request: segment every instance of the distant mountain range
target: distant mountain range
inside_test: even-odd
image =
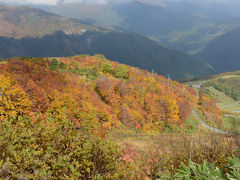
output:
[[[223,4],[215,2],[208,1],[200,3],[193,1],[178,1],[136,0],[131,2],[123,3],[95,4],[91,3],[77,3],[59,4],[55,6],[50,6],[40,7],[48,11],[62,15],[81,19],[95,24],[112,26],[126,31],[138,33],[153,38],[162,42],[168,46],[189,53],[194,54],[200,51],[212,40],[237,27],[240,27],[240,21],[228,21],[240,14],[237,10],[237,5],[230,3]]]
[[[210,42],[201,52],[197,54],[197,58],[198,57],[215,67],[217,71],[222,72],[239,70],[240,68],[240,28],[236,28],[236,29],[226,33]]]
[[[145,69],[150,71],[153,70],[158,73],[164,75],[170,74],[173,79],[198,77],[214,73],[214,69],[209,65],[191,56],[181,52],[167,48],[143,36],[132,33],[122,32],[122,31],[107,27],[100,27],[85,23],[79,20],[68,18],[66,18],[34,8],[22,7],[0,7],[0,36],[0,57],[4,58],[16,56],[43,56],[47,57],[52,56],[72,56],[78,54],[103,54],[108,58],[116,61]]]
[[[215,1],[170,1],[163,0],[159,3],[161,1],[151,0],[137,0],[132,2],[122,3],[96,4],[79,3],[71,4],[59,4],[55,6],[47,6],[42,8],[55,13],[76,18],[100,25],[110,25],[128,32],[133,32],[138,33],[153,39],[160,44],[191,54],[205,62],[210,64],[218,72],[232,71],[240,69],[240,63],[239,59],[240,55],[239,50],[240,45],[239,40],[240,34],[239,30],[240,26],[240,18],[237,18],[240,14],[238,10],[240,6],[240,3],[236,1],[229,1],[226,3],[222,3]]]

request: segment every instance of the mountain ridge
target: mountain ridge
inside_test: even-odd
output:
[[[235,21],[233,22],[228,21],[228,20],[236,17],[239,13],[230,12],[224,9],[222,3],[197,3],[189,1],[179,2],[169,1],[162,1],[163,7],[151,2],[158,2],[153,0],[154,1],[134,1],[122,3],[100,5],[94,4],[85,4],[81,3],[75,4],[63,4],[55,6],[42,8],[48,11],[67,16],[85,20],[95,24],[112,26],[127,31],[138,33],[158,40],[170,47],[189,53],[194,55],[200,51],[212,40],[233,29],[237,26],[239,27],[239,23]],[[235,9],[234,5],[231,5],[232,9]]]
[[[42,56],[46,57],[53,56],[71,56],[81,54],[103,54],[108,58],[122,63],[142,68],[151,71],[153,70],[162,75],[170,74],[173,79],[184,78],[189,78],[207,75],[214,73],[214,69],[205,63],[191,56],[181,52],[164,47],[156,42],[151,40],[144,36],[133,33],[125,32],[109,27],[100,27],[89,24],[82,24],[76,19],[67,18],[47,13],[45,15],[45,11],[23,7],[19,8],[16,7],[7,9],[7,12],[3,11],[0,11],[1,19],[8,23],[10,28],[16,34],[2,36],[0,43],[0,57],[5,58],[17,56],[30,56],[37,57]],[[17,27],[21,30],[17,31],[15,27]]]
[[[239,70],[240,68],[240,62],[238,57],[240,57],[240,51],[239,53],[240,43],[240,28],[235,28],[235,29],[231,31],[226,33],[219,37],[211,41],[202,51],[197,54],[197,57],[210,64],[217,70],[220,72],[232,71]]]

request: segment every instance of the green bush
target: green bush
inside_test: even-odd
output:
[[[50,70],[54,71],[58,69],[59,63],[57,59],[52,59],[52,61],[50,65]]]
[[[119,65],[115,70],[115,77],[118,78],[128,79],[129,77],[129,70],[130,72],[129,68],[123,65]]]
[[[170,179],[168,180],[175,179],[187,179],[206,180],[210,179],[223,180],[236,180],[240,179],[240,159],[238,158],[230,158],[226,166],[224,167],[226,167],[225,171],[221,169],[213,164],[209,163],[206,161],[202,164],[196,164],[189,160],[189,164],[188,166],[183,163],[181,165],[179,169],[177,169],[177,174],[173,176],[172,176],[170,172],[168,171],[164,174],[159,174],[160,179]]]
[[[67,68],[66,64],[65,64],[62,62],[60,62],[59,65],[59,69],[66,69]]]
[[[103,73],[107,74],[105,73],[113,74],[113,68],[111,64],[106,63],[106,64],[103,65],[103,71],[102,69]]]
[[[47,125],[45,121],[34,123],[32,123],[30,118],[26,117],[22,117],[17,120],[5,121],[0,122],[0,179],[50,179],[89,179],[99,177],[101,176],[108,179],[116,179],[121,178],[121,171],[118,169],[123,166],[121,154],[117,146],[106,140],[95,137],[86,132],[76,129],[73,124],[68,120],[64,120],[61,122],[57,122],[53,119],[49,119]]]
[[[85,68],[78,68],[76,69],[69,69],[70,74],[71,73],[78,74],[80,76],[84,76],[88,79],[90,80],[94,80],[97,79],[98,75],[99,75],[98,72],[95,71],[91,69]]]
[[[217,168],[214,164],[207,163],[206,161],[202,164],[201,165],[193,163],[190,159],[189,164],[189,166],[186,166],[186,165],[182,163],[180,169],[178,169],[178,174],[177,172],[176,178],[184,178],[189,177],[189,179],[197,178],[202,179],[222,179],[223,177],[223,173],[219,170],[221,169]]]
[[[85,59],[90,55],[84,54],[82,54],[81,57]]]

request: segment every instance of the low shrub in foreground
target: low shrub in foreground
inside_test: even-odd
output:
[[[60,123],[50,119],[48,122],[44,121],[32,123],[30,119],[26,117],[24,118],[21,117],[16,120],[4,121],[0,121],[0,179],[55,179],[90,179],[95,178],[100,175],[109,179],[114,179],[121,178],[123,171],[119,169],[124,166],[121,155],[121,153],[116,145],[106,140],[95,137],[86,132],[82,132],[74,127],[74,125],[68,120],[64,120]]]
[[[171,137],[162,135],[148,138],[156,138],[152,140],[156,143],[149,145],[146,151],[140,152],[128,145],[120,151],[117,145],[105,139],[99,138],[87,132],[80,129],[76,129],[73,123],[66,118],[60,121],[52,118],[45,120],[33,121],[27,117],[18,117],[20,118],[0,121],[0,179],[100,179],[193,179],[207,179],[213,176],[221,177],[220,179],[238,179],[240,166],[239,154],[236,150],[239,146],[239,137],[228,137],[220,135],[216,135],[192,136],[194,137],[184,136]],[[189,163],[189,166],[183,165]]]

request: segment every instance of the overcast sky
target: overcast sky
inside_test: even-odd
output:
[[[0,0],[0,2],[6,3],[17,4],[26,4],[43,5],[55,5],[61,2],[67,3],[78,2],[83,2],[84,0]],[[106,3],[107,0],[85,0],[86,1],[93,2],[102,3]]]
[[[0,0],[0,2],[15,4],[26,4],[43,5],[55,5],[61,2],[66,3],[81,2],[85,1],[89,2],[106,3],[112,0]],[[240,0],[191,0],[194,1],[199,1],[199,2],[203,1],[207,1],[212,2],[212,1],[221,2],[219,1],[223,2],[238,1],[240,1]],[[116,0],[114,1],[121,2],[132,1],[130,0]],[[187,0],[172,0],[175,1],[189,1]],[[156,1],[161,1],[162,0],[159,0]]]

